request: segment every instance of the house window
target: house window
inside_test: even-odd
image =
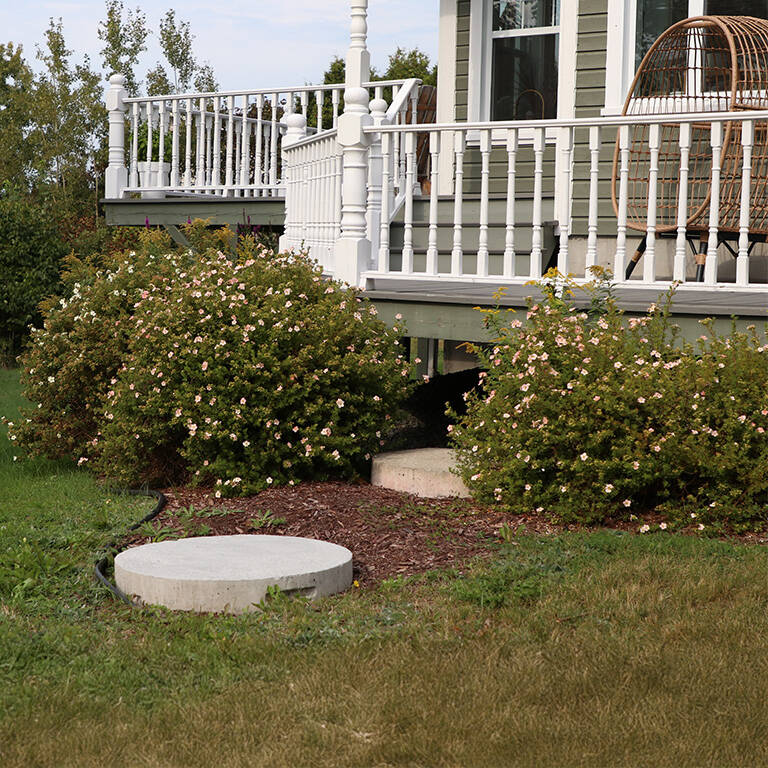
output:
[[[636,12],[635,59],[635,69],[638,68],[643,58],[655,41],[667,28],[689,16],[708,15],[742,15],[768,18],[768,0],[638,0]]]
[[[493,0],[491,24],[491,86],[490,115],[492,120],[515,120],[546,119],[557,117],[558,65],[560,0]]]

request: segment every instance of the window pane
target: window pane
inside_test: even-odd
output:
[[[493,30],[498,31],[522,29],[540,27],[555,26],[559,25],[559,10],[560,0],[493,0]]]
[[[768,18],[768,0],[707,0],[705,7],[705,13],[708,15],[743,15],[764,18]]]
[[[558,52],[559,34],[543,34],[523,37],[500,38],[493,41],[493,72],[491,114],[491,120],[535,119],[555,118],[557,113]]]
[[[688,0],[640,0],[637,5],[637,35],[635,68],[637,69],[643,58],[654,42],[668,27],[688,16]]]

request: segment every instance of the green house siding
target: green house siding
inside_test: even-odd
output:
[[[470,0],[457,0],[457,29],[456,52],[456,82],[455,121],[467,121],[468,113],[469,52],[470,44]]]

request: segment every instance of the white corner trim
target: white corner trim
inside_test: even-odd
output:
[[[568,119],[575,116],[576,73],[578,32],[579,0],[565,0],[561,2],[560,13],[560,34],[558,60],[558,118]]]
[[[608,0],[607,17],[605,104],[604,114],[620,114],[626,97],[626,93],[634,73],[634,64],[636,13],[636,0]]]
[[[484,98],[484,90],[488,87],[489,79],[485,64],[487,48],[491,45],[488,39],[486,7],[491,0],[470,0],[470,14],[468,92],[468,111],[467,120],[472,121],[487,120],[488,116],[484,117],[482,113]]]
[[[440,0],[439,7],[438,64],[437,99],[437,123],[455,122],[457,56],[457,0]]]

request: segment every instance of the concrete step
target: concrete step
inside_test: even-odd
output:
[[[177,611],[242,613],[256,611],[272,586],[288,594],[296,594],[312,599],[346,590],[352,583],[352,553],[346,548],[323,541],[295,537],[260,535],[234,535],[190,538],[146,544],[123,551],[115,559],[115,579],[118,587],[127,595],[143,604],[160,605]]]
[[[372,464],[371,484],[374,485],[427,498],[456,497],[468,498],[471,494],[459,476],[450,471],[456,467],[455,452],[450,449],[429,448],[385,453],[374,457]]]

